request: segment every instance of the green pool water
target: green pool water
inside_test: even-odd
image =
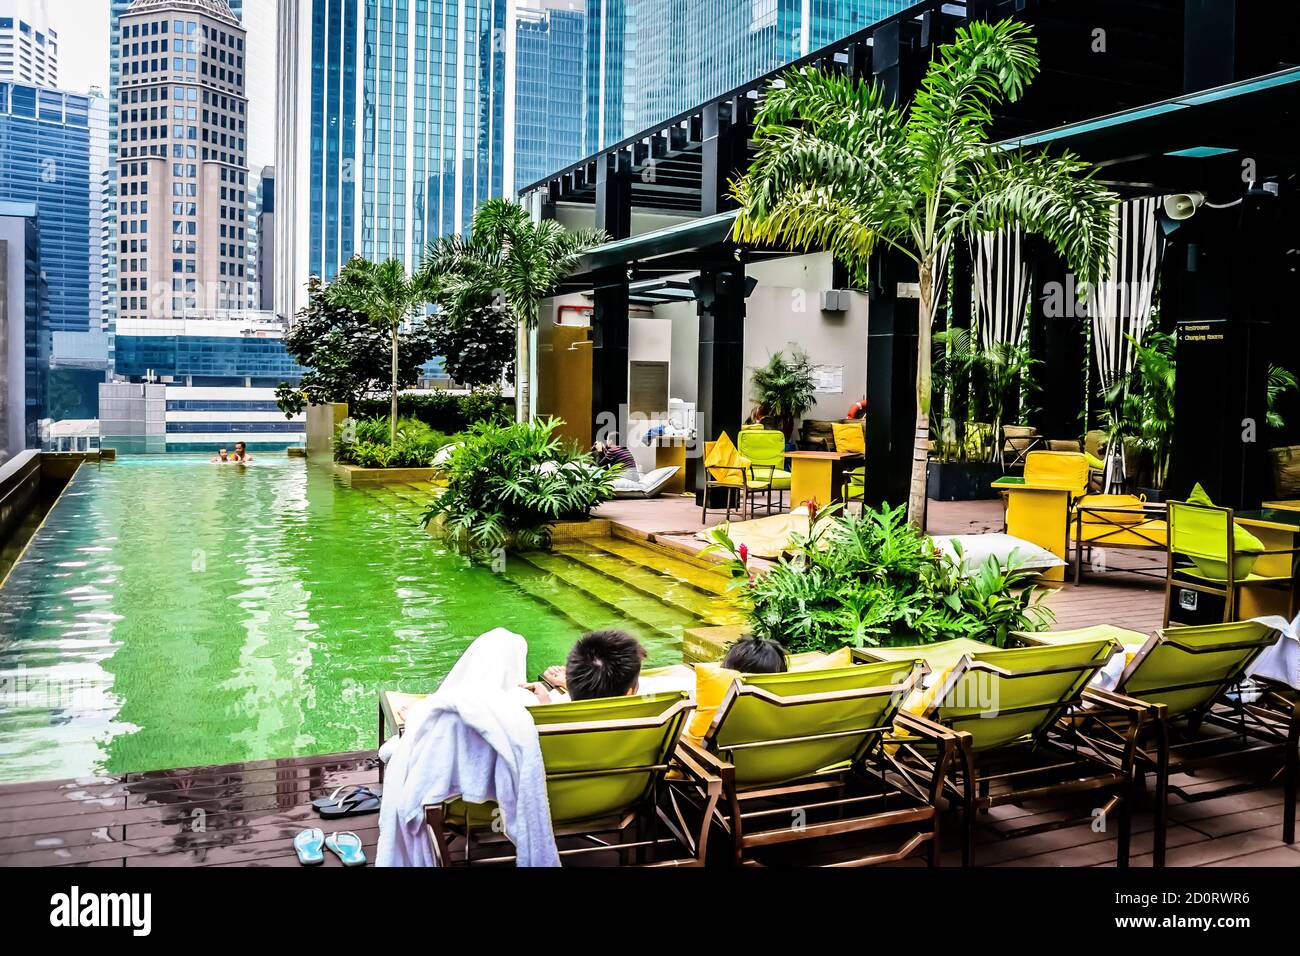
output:
[[[642,637],[653,664],[680,660],[680,633],[697,618],[642,591],[600,596],[603,581],[616,593],[618,573],[573,585],[574,570],[542,567],[513,559],[498,571],[470,563],[427,535],[417,523],[429,491],[410,485],[366,491],[344,488],[327,468],[267,455],[246,467],[210,464],[205,458],[141,456],[82,466],[0,591],[0,781],[32,780],[139,771],[358,749],[375,745],[377,690],[430,691],[475,635],[498,625],[518,631],[530,642],[530,673],[559,661],[584,626],[622,626]]]

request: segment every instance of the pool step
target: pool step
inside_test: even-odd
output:
[[[552,575],[562,583],[606,605],[619,614],[666,636],[680,638],[683,628],[696,626],[698,619],[692,613],[610,579],[604,575],[569,559],[563,555],[547,552],[524,552],[510,556],[508,563],[525,562]]]
[[[555,575],[527,561],[510,559],[503,576],[525,593],[567,619],[584,632],[627,627],[628,619],[606,602],[570,585]],[[655,627],[654,631],[661,636],[680,639],[680,633],[674,633]]]
[[[726,598],[682,582],[673,576],[660,573],[656,567],[658,555],[649,552],[644,563],[623,558],[588,543],[579,541],[557,545],[554,550],[569,559],[602,574],[612,581],[637,590],[661,602],[684,610],[709,625],[724,625],[742,623],[745,617],[742,611]]]
[[[631,563],[643,566],[659,574],[669,577],[703,592],[717,596],[724,596],[730,593],[730,576],[725,570],[700,560],[672,554],[667,548],[657,547],[650,543],[642,544],[615,537],[590,539],[588,543],[596,547]]]

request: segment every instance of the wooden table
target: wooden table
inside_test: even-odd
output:
[[[1259,557],[1252,570],[1253,574],[1292,578],[1291,587],[1285,591],[1271,587],[1246,587],[1240,589],[1236,617],[1240,621],[1255,617],[1276,614],[1290,619],[1296,602],[1295,554],[1264,554]],[[1234,520],[1257,537],[1267,551],[1300,548],[1300,509],[1275,508],[1266,506],[1260,510],[1234,511]]]
[[[790,463],[791,479],[790,506],[792,510],[807,501],[814,500],[820,505],[842,501],[842,490],[845,483],[846,461],[853,459],[863,460],[863,456],[858,453],[813,451],[793,451],[784,453]]]

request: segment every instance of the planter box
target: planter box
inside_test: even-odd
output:
[[[1146,501],[1156,503],[1165,501],[1165,492],[1163,489],[1144,487],[1137,488],[1137,494],[1141,497],[1145,498]]]
[[[306,409],[306,422],[305,445],[307,456],[314,461],[327,460],[332,461],[333,457],[334,428],[348,417],[348,405],[344,403],[329,403],[331,404],[308,405]]]
[[[991,483],[1004,475],[1002,466],[995,462],[929,462],[927,470],[927,498],[941,501],[958,501],[994,499],[998,494],[991,488]]]
[[[609,519],[592,518],[584,521],[563,521],[555,523],[551,528],[551,541],[559,541],[609,537],[612,533],[611,523]]]
[[[723,660],[730,645],[748,635],[750,629],[745,625],[729,625],[692,628],[683,629],[683,660],[687,663],[711,663]]]
[[[397,483],[433,481],[439,472],[437,468],[368,468],[342,463],[333,463],[334,473],[349,487],[358,487]]]

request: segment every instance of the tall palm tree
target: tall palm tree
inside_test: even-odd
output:
[[[395,443],[398,414],[399,368],[399,333],[402,323],[418,315],[437,295],[436,277],[421,270],[410,276],[401,260],[393,258],[377,263],[356,255],[340,271],[326,289],[326,297],[332,304],[364,314],[372,324],[389,330],[391,343],[391,375],[390,443]]]
[[[537,327],[539,305],[577,265],[584,254],[609,239],[605,231],[597,229],[569,230],[554,220],[534,221],[525,207],[501,197],[484,201],[475,212],[468,240],[455,235],[433,243],[420,271],[430,277],[445,275],[444,296],[464,304],[491,302],[498,311],[505,311],[520,328],[516,375],[518,404],[522,420],[531,416],[529,333]]]
[[[1083,283],[1101,277],[1108,259],[1109,213],[1116,198],[1092,178],[1089,165],[1072,155],[1002,149],[987,142],[993,106],[1018,99],[1040,69],[1035,40],[1026,25],[1005,19],[997,23],[973,22],[957,31],[955,42],[940,47],[908,109],[891,104],[880,87],[851,77],[805,68],[768,90],[756,115],[757,154],[747,174],[732,186],[740,208],[734,236],[740,241],[780,243],[832,251],[865,283],[869,259],[879,245],[896,251],[917,264],[920,300],[915,445],[909,499],[909,517],[917,526],[924,523],[926,462],[928,454],[932,323],[945,282],[946,258],[956,238],[1016,225],[1050,240]]]

